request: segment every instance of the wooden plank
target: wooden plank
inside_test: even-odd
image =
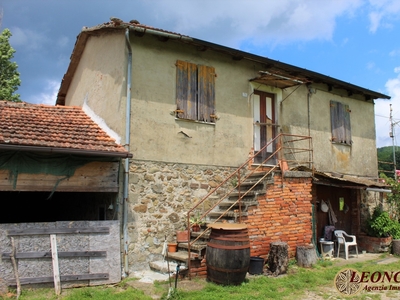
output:
[[[118,178],[119,162],[91,162],[79,168],[75,171],[74,175],[59,182],[56,191],[64,191],[68,192],[72,191],[81,192],[118,192]],[[34,174],[20,173],[18,176],[15,190],[22,191],[53,191],[54,187],[58,180],[65,178],[65,176],[57,176],[49,174]],[[13,180],[10,176],[9,170],[0,170],[0,190],[5,191],[13,191]]]
[[[63,282],[73,281],[88,280],[108,280],[109,278],[109,274],[107,273],[93,273],[92,274],[88,274],[66,275],[61,275],[60,277],[60,281]],[[24,278],[20,278],[20,281],[22,285],[31,284],[46,283],[53,282],[53,278],[54,277],[51,276],[47,277],[40,277]],[[16,284],[15,280],[9,280],[8,282],[8,286],[16,286]]]
[[[83,227],[81,228],[39,228],[17,229],[12,229],[8,230],[8,236],[33,235],[38,235],[61,234],[69,234],[92,233],[109,233],[109,227]]]
[[[57,247],[57,242],[55,233],[50,235],[51,246],[52,258],[53,272],[54,286],[56,295],[60,295],[61,293],[61,288],[60,277],[58,260]]]
[[[11,257],[13,268],[15,276],[16,283],[17,289],[17,299],[18,299],[21,293],[21,285],[20,278],[19,276],[17,263],[15,257],[16,249],[14,239],[14,237],[11,237],[12,252]]]
[[[60,258],[77,257],[107,257],[107,251],[66,251],[64,252],[58,252],[58,257]],[[19,252],[18,254],[17,252],[15,258],[20,259],[26,259],[47,258],[51,258],[51,252]],[[6,253],[2,253],[2,259],[11,259],[11,253],[5,252]]]

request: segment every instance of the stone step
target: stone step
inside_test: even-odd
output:
[[[219,207],[223,209],[224,208],[226,209],[233,205],[235,203],[235,205],[231,208],[234,209],[238,207],[239,207],[239,203],[240,202],[234,203],[237,201],[231,200],[225,200],[219,204]],[[241,205],[242,209],[245,209],[250,206],[256,206],[260,203],[258,201],[253,199],[254,200],[241,201]]]
[[[225,212],[223,211],[213,211],[208,214],[209,217],[215,219],[222,215]],[[234,211],[228,211],[224,216],[224,217],[229,218],[234,218],[235,216],[235,215]],[[247,212],[243,212],[241,213],[242,217],[247,217],[248,215],[248,213]],[[238,215],[237,213],[237,217],[239,217]]]
[[[196,238],[200,236],[199,241],[200,239],[204,239],[208,240],[209,239],[210,231],[209,229],[208,231],[204,232],[205,231],[193,232],[192,230],[191,235],[191,237]]]
[[[200,251],[206,248],[207,247],[207,243],[205,242],[198,242],[198,241],[191,245],[191,251]],[[188,249],[189,246],[188,243],[178,243],[178,248],[181,248]]]
[[[188,265],[188,251],[184,249],[184,250],[178,248],[178,251],[176,252],[168,252],[168,255],[166,256],[166,260],[180,262],[184,264],[184,266]],[[191,251],[191,261],[198,260],[202,259],[202,256],[199,256],[199,254]]]
[[[172,257],[168,257],[170,258],[160,261],[155,261],[149,262],[150,270],[155,271],[162,274],[168,274],[172,275],[176,274],[178,263],[179,265],[179,272],[183,272],[188,269],[187,268],[187,264],[183,261],[171,261]],[[187,252],[186,254],[186,262],[187,260]]]
[[[253,173],[249,175],[248,175],[246,179],[249,180],[254,180],[256,178],[260,178],[264,177],[267,173],[268,172],[255,172]],[[272,175],[268,175],[267,177],[268,177]]]
[[[258,180],[246,180],[243,182],[241,182],[240,186],[242,191],[248,190],[250,188],[254,186],[254,189],[257,190],[264,189],[264,185],[263,181],[258,182]]]
[[[266,194],[266,190],[261,190],[255,191],[253,190],[246,193],[246,191],[242,191],[241,190],[240,195],[239,192],[232,192],[228,197],[223,200],[225,201],[225,199],[235,200],[239,199],[239,194],[240,196],[243,202],[244,201],[251,200],[255,198],[260,195],[264,195]]]

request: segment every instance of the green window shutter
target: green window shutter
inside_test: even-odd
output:
[[[214,122],[215,110],[215,68],[212,67],[199,65],[198,68],[198,120],[206,122]]]
[[[197,84],[197,66],[194,64],[178,60],[177,60],[176,64],[177,68],[176,83],[176,95],[177,111],[176,116],[180,118],[195,120],[197,119],[197,114],[196,116],[197,108],[196,94]]]

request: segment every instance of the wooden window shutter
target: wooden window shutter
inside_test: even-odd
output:
[[[197,88],[197,65],[183,61],[177,60],[176,65],[177,66],[176,89],[177,117],[187,119],[196,120],[197,118],[196,112],[197,112],[196,90]]]
[[[352,143],[351,131],[350,116],[350,109],[348,105],[343,105],[344,109],[343,110],[343,115],[344,131],[344,140],[346,144],[351,145]]]
[[[351,145],[352,142],[351,139],[350,112],[349,106],[335,101],[330,101],[331,120],[332,142],[341,143]]]
[[[198,70],[198,120],[206,122],[215,122],[214,118],[215,114],[215,69],[214,67],[198,65]]]

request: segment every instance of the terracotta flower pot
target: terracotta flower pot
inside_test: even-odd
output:
[[[177,252],[177,243],[168,243],[168,252]]]
[[[195,232],[199,232],[200,230],[200,225],[196,224],[195,223],[192,227],[192,231]]]
[[[181,231],[177,231],[176,234],[176,240],[178,243],[183,242],[188,242],[188,230],[185,230]]]

